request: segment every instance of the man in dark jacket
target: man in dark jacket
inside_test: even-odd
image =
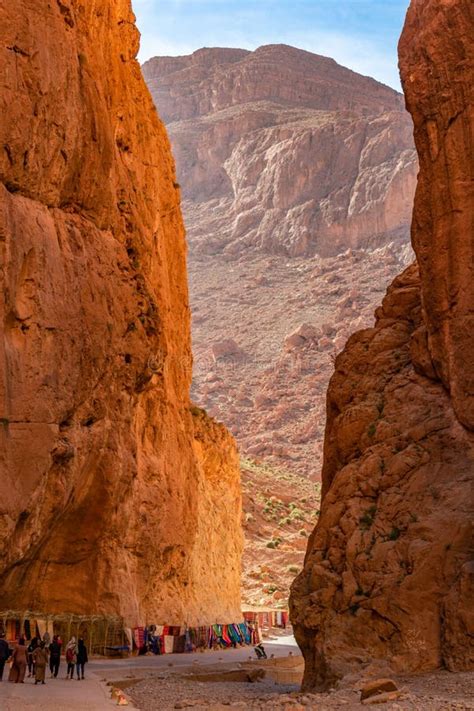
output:
[[[50,656],[49,661],[51,677],[57,678],[60,664],[61,646],[57,635],[53,635],[53,640],[49,647]]]
[[[6,662],[10,656],[10,649],[8,644],[5,638],[5,634],[0,632],[0,683],[3,677],[4,667]]]
[[[87,647],[86,646],[83,638],[79,638],[78,642],[76,668],[77,666],[77,679],[84,679],[84,669],[85,665],[88,661]],[[79,675],[81,671],[81,676]]]

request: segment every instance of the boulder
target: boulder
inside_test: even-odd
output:
[[[397,691],[398,687],[394,681],[390,679],[377,679],[365,683],[361,688],[361,693],[360,697],[361,701],[377,694],[384,692],[388,692]]]

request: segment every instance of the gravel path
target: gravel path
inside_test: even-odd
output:
[[[268,680],[253,683],[233,682],[197,682],[186,680],[172,673],[147,678],[126,690],[136,706],[143,711],[193,708],[211,710],[225,709],[230,707],[256,711],[271,709],[290,711],[302,711],[307,708],[322,711],[336,709],[357,709],[366,708],[359,701],[359,684],[354,684],[352,688],[343,688],[328,694],[301,694],[295,685],[280,685]],[[474,674],[441,672],[412,677],[393,677],[402,694],[395,700],[387,703],[371,705],[371,709],[384,709],[394,711],[474,711]]]

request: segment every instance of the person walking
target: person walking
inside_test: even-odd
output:
[[[74,675],[74,667],[77,661],[77,655],[76,640],[74,635],[67,644],[66,649],[67,674],[66,679],[73,679]]]
[[[84,669],[85,665],[88,661],[87,647],[84,642],[83,638],[79,638],[78,642],[77,653],[77,662],[76,660],[77,676],[78,680],[82,678],[84,681]]]
[[[39,683],[45,684],[45,678],[46,668],[48,660],[48,649],[47,649],[44,641],[41,641],[40,645],[35,649],[33,653],[33,657],[35,665],[35,685]]]
[[[0,633],[0,683],[3,679],[3,674],[6,661],[10,658],[10,649],[8,643],[5,638],[5,633]]]
[[[9,675],[9,681],[16,683],[24,683],[24,679],[27,666],[27,649],[24,638],[22,636],[12,652],[12,664]]]
[[[28,677],[34,676],[33,652],[39,644],[38,638],[36,636],[31,639],[29,646],[28,644],[27,653]]]
[[[55,635],[52,642],[49,646],[49,665],[51,674],[51,678],[57,678],[60,666],[61,644],[59,640],[58,636]]]

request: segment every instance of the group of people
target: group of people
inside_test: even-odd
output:
[[[0,634],[0,681],[2,681],[5,663],[11,658],[11,666],[9,674],[9,682],[23,683],[28,667],[28,677],[34,677],[36,683],[45,684],[46,669],[49,661],[51,678],[57,678],[59,671],[61,659],[62,641],[58,635],[54,636],[52,642],[46,634],[42,641],[35,636],[27,646],[22,636],[12,650],[5,638],[5,634]],[[72,637],[66,646],[65,655],[67,666],[67,672],[66,679],[73,679],[75,669],[78,681],[84,679],[85,665],[88,661],[87,648],[83,639]]]

